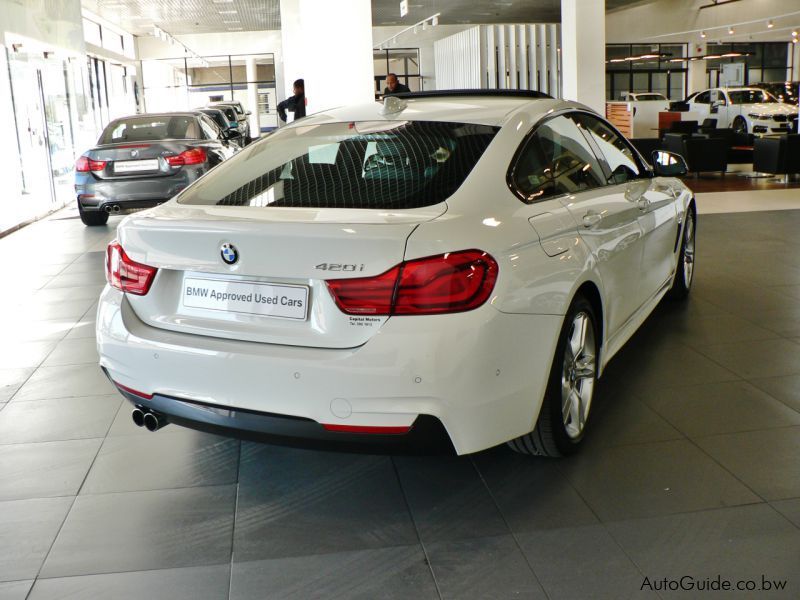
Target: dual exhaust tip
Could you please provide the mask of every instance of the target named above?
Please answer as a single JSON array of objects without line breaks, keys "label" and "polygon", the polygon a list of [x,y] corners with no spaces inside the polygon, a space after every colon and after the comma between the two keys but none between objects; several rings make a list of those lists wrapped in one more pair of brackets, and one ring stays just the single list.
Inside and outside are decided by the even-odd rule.
[{"label": "dual exhaust tip", "polygon": [[155,432],[167,425],[168,423],[165,415],[136,406],[132,412],[132,419],[135,425],[139,427],[144,427],[151,432]]},{"label": "dual exhaust tip", "polygon": [[117,204],[106,204],[103,208],[105,212],[106,212],[110,214],[116,214],[120,212],[121,210],[121,206]]}]

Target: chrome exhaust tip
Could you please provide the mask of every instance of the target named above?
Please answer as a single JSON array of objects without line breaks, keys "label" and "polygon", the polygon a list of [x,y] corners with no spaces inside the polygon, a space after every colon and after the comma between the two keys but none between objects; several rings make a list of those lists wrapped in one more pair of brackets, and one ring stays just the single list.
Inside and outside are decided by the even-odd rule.
[{"label": "chrome exhaust tip", "polygon": [[137,427],[142,427],[145,422],[145,412],[137,407],[132,410],[131,416],[134,423]]},{"label": "chrome exhaust tip", "polygon": [[143,422],[144,426],[148,431],[153,432],[157,431],[168,424],[168,422],[164,416],[156,413],[150,412],[144,413],[144,420]]}]

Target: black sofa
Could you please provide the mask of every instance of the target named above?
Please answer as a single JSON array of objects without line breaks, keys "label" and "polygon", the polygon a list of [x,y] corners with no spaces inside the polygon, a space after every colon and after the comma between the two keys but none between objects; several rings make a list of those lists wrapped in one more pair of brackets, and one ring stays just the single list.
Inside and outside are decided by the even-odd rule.
[{"label": "black sofa", "polygon": [[757,138],[754,143],[753,167],[755,172],[774,174],[787,175],[800,174],[800,134],[789,134],[780,136]]},{"label": "black sofa", "polygon": [[718,172],[725,173],[728,163],[729,143],[722,137],[712,137],[705,135],[691,135],[676,133],[667,133],[664,137],[663,145],[665,150],[681,155],[686,161],[689,171],[696,174],[703,172]]}]

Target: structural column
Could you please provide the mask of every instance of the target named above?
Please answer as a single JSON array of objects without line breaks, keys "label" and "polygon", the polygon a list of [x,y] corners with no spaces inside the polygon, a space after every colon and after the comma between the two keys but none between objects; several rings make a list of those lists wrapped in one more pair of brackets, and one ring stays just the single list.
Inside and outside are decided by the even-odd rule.
[{"label": "structural column", "polygon": [[561,0],[561,18],[563,98],[581,102],[605,115],[605,0]]},{"label": "structural column", "polygon": [[292,82],[300,78],[304,79],[308,114],[343,105],[372,101],[374,97],[374,76],[372,52],[372,21],[370,0],[349,0],[345,3],[322,0],[281,0],[281,26],[282,30],[283,82],[278,81],[278,85],[283,87],[283,96],[292,95]]},{"label": "structural column", "polygon": [[[687,84],[688,88],[685,92],[685,97],[692,93],[704,90],[708,88],[708,79],[705,60],[688,61],[688,71]],[[697,43],[690,43],[688,46],[688,54],[690,57],[697,56],[702,56],[706,54],[707,48],[706,42],[701,42]],[[681,100],[678,98],[672,98],[672,100]]]},{"label": "structural column", "polygon": [[246,69],[248,104],[252,113],[249,118],[249,124],[252,137],[256,138],[260,136],[260,113],[258,101],[258,85],[256,82],[259,80],[257,72],[257,65],[255,57],[246,57]]}]

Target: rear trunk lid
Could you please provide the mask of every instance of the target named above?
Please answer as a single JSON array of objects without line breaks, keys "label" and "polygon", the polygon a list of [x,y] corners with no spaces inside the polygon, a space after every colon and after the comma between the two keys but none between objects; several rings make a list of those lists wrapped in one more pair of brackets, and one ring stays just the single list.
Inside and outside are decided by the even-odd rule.
[{"label": "rear trunk lid", "polygon": [[95,177],[104,180],[115,180],[143,178],[149,178],[173,175],[182,167],[169,165],[165,157],[177,156],[192,146],[184,141],[176,140],[164,140],[163,141],[111,144],[96,147],[86,153],[87,157],[95,161],[106,162],[102,170],[92,172]]},{"label": "rear trunk lid", "polygon": [[[152,326],[187,333],[254,342],[325,348],[352,348],[364,344],[376,333],[388,317],[346,315],[339,310],[325,284],[326,279],[374,276],[385,272],[403,260],[407,240],[418,224],[440,217],[447,210],[444,202],[427,207],[392,211],[360,209],[276,208],[214,206],[184,206],[171,202],[150,212],[131,216],[119,227],[119,241],[131,259],[160,268],[149,294],[127,297],[139,319]],[[222,247],[238,256],[234,264],[225,264]]]}]

